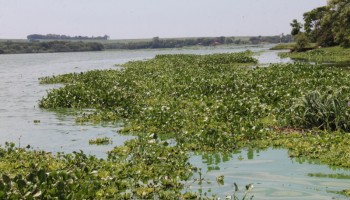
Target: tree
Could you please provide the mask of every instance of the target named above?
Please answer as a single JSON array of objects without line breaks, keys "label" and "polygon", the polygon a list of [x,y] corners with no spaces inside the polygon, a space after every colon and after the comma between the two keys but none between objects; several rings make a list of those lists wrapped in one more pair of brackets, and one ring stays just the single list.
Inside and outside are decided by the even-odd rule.
[{"label": "tree", "polygon": [[316,8],[308,12],[304,13],[304,22],[305,20],[304,27],[305,31],[308,37],[311,42],[314,42],[321,46],[332,46],[336,45],[335,39],[332,30],[332,26],[333,24],[329,17],[329,13],[331,12],[330,8],[328,6],[324,6],[322,7]]},{"label": "tree", "polygon": [[333,28],[332,30],[335,35],[335,41],[345,47],[350,47],[350,0],[329,0],[328,5],[330,9],[330,11],[328,14],[327,18],[331,20],[335,20],[333,22]]},{"label": "tree", "polygon": [[309,42],[308,38],[306,34],[302,32],[299,32],[296,36],[295,34],[296,46],[296,50],[299,51],[304,51],[308,45],[309,43]]},{"label": "tree", "polygon": [[219,41],[221,44],[225,44],[226,38],[227,37],[222,36],[220,38],[219,36]]},{"label": "tree", "polygon": [[[312,10],[308,12],[304,13],[304,29],[307,36],[311,42],[315,42],[319,45],[324,46],[329,46],[340,45],[344,47],[350,47],[350,0],[329,0],[327,6],[319,7]],[[295,36],[299,34],[302,26],[297,20],[293,20],[291,24],[292,28],[292,35]]]},{"label": "tree", "polygon": [[292,27],[291,35],[294,36],[298,34],[301,30],[302,26],[301,22],[300,24],[295,18],[290,24]]},{"label": "tree", "polygon": [[160,41],[159,37],[153,37],[152,42],[152,48],[159,48],[160,46]]},{"label": "tree", "polygon": [[250,37],[250,39],[249,39],[252,44],[259,44],[261,41],[261,37]]}]

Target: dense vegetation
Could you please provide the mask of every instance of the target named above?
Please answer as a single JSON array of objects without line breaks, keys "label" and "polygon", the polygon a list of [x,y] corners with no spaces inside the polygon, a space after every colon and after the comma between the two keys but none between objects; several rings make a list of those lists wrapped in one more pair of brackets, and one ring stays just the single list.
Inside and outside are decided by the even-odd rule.
[{"label": "dense vegetation", "polygon": [[[66,83],[65,87],[53,90],[39,103],[42,108],[56,108],[60,107],[77,108],[94,108],[98,110],[94,113],[84,113],[76,120],[97,122],[101,120],[112,121],[124,120],[125,124],[124,132],[131,132],[137,135],[147,133],[155,133],[164,138],[175,138],[181,147],[190,150],[216,150],[229,151],[235,148],[239,142],[265,138],[273,127],[284,127],[308,129],[317,129],[333,131],[349,131],[348,96],[350,90],[348,84],[350,77],[349,73],[344,70],[330,67],[301,64],[273,65],[268,68],[247,69],[238,66],[250,65],[256,61],[247,56],[247,52],[237,54],[222,54],[202,56],[190,55],[163,55],[151,60],[130,62],[124,65],[125,70],[92,71],[80,74],[71,74],[42,78],[41,83]],[[310,107],[310,101],[317,103],[317,107]],[[335,107],[329,106],[328,102],[335,103]],[[312,95],[316,92],[323,95]],[[343,126],[337,126],[340,121]]]},{"label": "dense vegetation", "polygon": [[[270,50],[290,50],[290,52],[292,52],[296,49],[296,45],[298,44],[294,43],[281,43],[279,44],[278,44],[270,48]],[[306,49],[310,49],[311,50],[317,48],[317,44],[313,43],[308,43],[305,47]]]},{"label": "dense vegetation", "polygon": [[94,42],[77,42],[61,41],[39,42],[19,42],[8,41],[4,42],[0,42],[0,54],[26,53],[41,53],[64,52],[70,52],[91,51],[101,51],[105,48],[102,44]]},{"label": "dense vegetation", "polygon": [[43,34],[30,34],[32,35],[28,35],[27,38],[29,40],[108,40],[109,38],[109,36],[107,35],[94,37],[82,36],[69,36],[65,35],[51,34],[41,35]]},{"label": "dense vegetation", "polygon": [[[201,173],[188,163],[188,151],[219,151],[230,152],[241,147],[256,147],[281,146],[290,149],[290,156],[315,158],[324,163],[337,166],[350,167],[349,132],[350,128],[349,91],[350,73],[345,69],[306,64],[278,64],[265,68],[254,68],[256,60],[251,57],[251,52],[233,54],[195,55],[160,55],[148,61],[135,61],[124,64],[122,70],[97,70],[42,78],[40,83],[65,83],[64,87],[51,90],[40,102],[41,108],[75,108],[79,114],[77,122],[121,121],[125,123],[122,132],[132,134],[138,137],[112,150],[106,160],[99,160],[94,157],[89,157],[82,153],[54,156],[45,153],[15,148],[10,145],[0,151],[0,167],[2,175],[0,179],[0,196],[14,198],[24,194],[31,197],[90,198],[149,198],[158,197],[162,199],[194,198],[198,195],[186,190],[186,184],[200,180],[191,178],[193,173]],[[92,108],[97,110],[93,113],[84,113],[81,108]],[[18,161],[33,157],[32,163]],[[344,195],[349,190],[343,190]]]},{"label": "dense vegetation", "polygon": [[282,57],[289,57],[293,59],[298,60],[310,61],[318,63],[325,63],[330,62],[334,64],[340,65],[342,64],[345,66],[349,66],[348,64],[350,61],[350,49],[348,48],[343,48],[338,46],[336,47],[330,47],[320,48],[305,52],[282,53],[278,54]]},{"label": "dense vegetation", "polygon": [[[168,147],[161,143],[141,142],[137,140],[130,140],[123,147],[117,148],[110,152],[107,159],[98,159],[93,156],[88,156],[80,152],[75,152],[67,155],[61,154],[54,156],[45,152],[33,150],[29,151],[24,148],[15,148],[13,144],[9,144],[4,148],[0,148],[0,199],[107,199],[149,199],[156,196],[162,199],[178,199],[181,195],[181,190],[184,186],[184,181],[189,180],[192,174],[186,153],[175,147]],[[193,196],[189,193],[185,195]]]},{"label": "dense vegetation", "polygon": [[[340,45],[344,47],[350,47],[350,0],[329,0],[327,5],[322,7],[316,8],[308,12],[304,13],[304,24],[299,23],[296,19],[291,23],[292,29],[292,35],[295,36],[297,41],[305,41],[301,43],[304,43],[308,41],[314,42],[321,46],[331,46]],[[301,32],[303,27],[305,32]]]},{"label": "dense vegetation", "polygon": [[238,45],[243,44],[256,44],[271,43],[290,42],[293,40],[291,35],[283,35],[281,36],[266,36],[250,37],[243,39],[244,38],[227,37],[221,36],[223,37],[199,38],[195,38],[173,39],[160,39],[159,37],[155,37],[151,40],[138,41],[128,42],[116,42],[106,43],[105,46],[106,49],[134,49],[157,48],[176,48],[183,47],[200,45],[201,46],[213,46],[223,44],[229,45],[230,44],[234,44]]},{"label": "dense vegetation", "polygon": [[53,34],[43,35],[34,34],[28,36],[29,41],[0,41],[0,54],[23,53],[35,53],[58,52],[67,52],[90,51],[100,51],[106,49],[110,50],[113,49],[143,49],[166,48],[177,48],[195,46],[206,46],[227,45],[258,44],[288,42],[292,41],[291,35],[271,36],[245,37],[217,37],[195,38],[160,39],[159,37],[154,37],[153,39],[117,40],[108,40],[108,36],[100,37],[93,37],[77,36],[73,37],[62,35],[57,35]]}]

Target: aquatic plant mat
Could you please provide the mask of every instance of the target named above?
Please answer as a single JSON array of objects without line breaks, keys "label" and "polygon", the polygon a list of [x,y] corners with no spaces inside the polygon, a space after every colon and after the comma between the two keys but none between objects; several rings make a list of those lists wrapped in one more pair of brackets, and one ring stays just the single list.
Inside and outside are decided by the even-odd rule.
[{"label": "aquatic plant mat", "polygon": [[[232,152],[243,147],[250,148],[284,147],[290,149],[290,156],[317,159],[324,164],[346,167],[350,167],[350,154],[349,141],[350,117],[348,104],[350,91],[350,73],[344,69],[305,64],[277,64],[266,68],[252,67],[258,64],[249,51],[244,53],[203,55],[160,55],[151,60],[129,62],[123,65],[123,70],[99,70],[41,78],[41,84],[64,83],[64,87],[51,90],[40,102],[40,107],[46,109],[69,108],[77,109],[77,123],[97,123],[102,121],[123,122],[124,126],[121,132],[125,134],[131,134],[138,137],[110,151],[107,159],[98,159],[80,152],[52,155],[48,153],[17,148],[12,143],[0,149],[0,198],[34,197],[70,199],[104,198],[125,199],[171,199],[216,198],[202,196],[196,191],[185,189],[186,183],[201,182],[201,171],[189,162],[189,152]],[[232,188],[232,198],[249,199],[252,186],[247,183],[246,191],[240,194],[236,193],[238,186]],[[224,177],[218,176],[217,183],[223,182]],[[93,112],[83,112],[86,108]]]},{"label": "aquatic plant mat", "polygon": [[336,47],[316,48],[316,49],[305,52],[280,53],[279,55],[282,57],[289,57],[296,60],[310,61],[318,63],[327,63],[337,65],[341,65],[345,67],[349,67],[350,65],[350,48],[345,48],[338,46],[334,46]]}]

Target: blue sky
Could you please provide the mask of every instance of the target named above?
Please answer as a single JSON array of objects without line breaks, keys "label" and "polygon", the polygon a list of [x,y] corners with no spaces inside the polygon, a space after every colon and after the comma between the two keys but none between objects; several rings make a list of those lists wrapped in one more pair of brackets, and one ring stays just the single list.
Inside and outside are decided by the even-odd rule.
[{"label": "blue sky", "polygon": [[290,33],[290,22],[295,18],[301,21],[303,13],[317,7],[326,5],[328,0],[0,0],[0,38],[26,38],[27,35],[35,33],[42,34],[52,33],[56,34],[93,36],[108,35],[113,39],[148,38],[158,36],[162,38],[177,37],[233,36],[277,35],[283,33]]}]

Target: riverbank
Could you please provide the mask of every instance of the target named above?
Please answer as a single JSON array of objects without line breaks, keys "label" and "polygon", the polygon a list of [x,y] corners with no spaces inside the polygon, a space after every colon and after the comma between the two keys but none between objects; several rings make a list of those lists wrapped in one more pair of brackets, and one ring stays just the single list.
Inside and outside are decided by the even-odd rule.
[{"label": "riverbank", "polygon": [[[295,50],[296,48],[296,43],[280,43],[282,44],[278,44],[271,48],[269,49],[272,50],[290,50],[291,52]],[[317,47],[316,43],[310,43],[312,44],[308,44],[305,48],[306,49],[313,49],[317,48]]]},{"label": "riverbank", "polygon": [[94,51],[101,51],[105,48],[102,44],[95,42],[78,42],[60,41],[38,42],[27,42],[11,41],[8,41],[4,42],[0,42],[0,54],[12,54],[35,53],[43,53],[66,52],[73,52]]},{"label": "riverbank", "polygon": [[350,48],[345,48],[338,46],[334,47],[331,47],[319,48],[305,52],[280,53],[279,55],[284,58],[288,57],[297,60],[319,63],[322,62],[332,62],[336,64],[339,63],[343,63],[350,62]]},{"label": "riverbank", "polygon": [[[162,38],[156,37],[148,39],[126,39],[122,40],[96,39],[82,39],[80,40],[76,39],[46,39],[24,40],[16,39],[18,40],[8,40],[0,39],[0,54],[29,53],[41,53],[64,52],[100,51],[103,50],[125,50],[148,49],[164,49],[190,47],[211,47],[221,45],[251,45],[274,44],[281,42],[289,42],[293,40],[290,34],[282,37],[278,36],[267,36],[251,37],[247,36],[231,37],[204,37],[182,38]],[[56,36],[60,38],[59,35]]]}]

